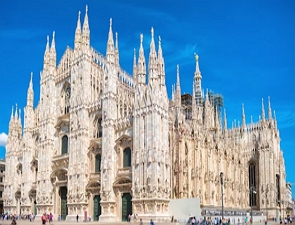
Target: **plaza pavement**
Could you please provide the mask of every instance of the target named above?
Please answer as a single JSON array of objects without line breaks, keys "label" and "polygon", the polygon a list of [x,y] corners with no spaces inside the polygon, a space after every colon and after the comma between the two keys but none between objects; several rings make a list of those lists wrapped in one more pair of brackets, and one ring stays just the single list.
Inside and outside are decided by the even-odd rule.
[{"label": "plaza pavement", "polygon": [[[61,221],[55,221],[54,220],[53,225],[90,225],[94,224],[99,225],[139,225],[139,222],[118,222],[102,223],[95,221],[97,222],[83,222]],[[17,223],[17,225],[41,225],[41,221],[37,220],[36,220],[33,222],[31,222],[27,220],[18,220]],[[165,222],[161,223],[159,222],[158,224],[156,221],[155,225],[161,224],[162,225],[178,225],[178,223]],[[0,221],[0,224],[3,225],[9,225],[11,224],[11,220],[7,220],[9,221]],[[268,222],[268,225],[279,225],[279,223],[271,221],[272,222]],[[257,223],[253,223],[253,225],[264,225],[264,222],[255,222]],[[149,225],[149,223],[147,221],[146,223],[142,223],[145,225]],[[49,225],[49,223],[46,223],[46,225]],[[184,225],[182,222],[180,225]]]}]

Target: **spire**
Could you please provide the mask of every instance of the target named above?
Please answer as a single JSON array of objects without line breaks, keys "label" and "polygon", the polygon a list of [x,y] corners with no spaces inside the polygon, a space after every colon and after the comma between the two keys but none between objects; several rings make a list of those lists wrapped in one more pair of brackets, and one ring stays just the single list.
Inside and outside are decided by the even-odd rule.
[{"label": "spire", "polygon": [[195,95],[195,85],[193,81],[193,89],[192,104],[192,119],[196,120],[197,118],[196,104]]},{"label": "spire", "polygon": [[115,44],[116,42],[115,49],[115,53],[116,61],[116,65],[119,65],[119,56],[118,41],[118,34],[116,31],[115,35],[116,39]]},{"label": "spire", "polygon": [[49,63],[49,59],[50,55],[49,52],[50,54],[49,41],[49,37],[47,34],[47,40],[46,47],[44,55],[44,62],[43,69],[46,69]]},{"label": "spire", "polygon": [[75,35],[74,48],[76,49],[80,49],[81,47],[81,27],[80,16],[81,12],[79,10],[78,15],[77,26],[76,28]]},{"label": "spire", "polygon": [[221,127],[221,125],[219,117],[219,112],[217,106],[215,108],[215,125],[217,129],[218,127],[218,131]]},{"label": "spire", "polygon": [[244,104],[242,104],[242,128],[244,128],[245,130],[246,126],[246,122],[244,108]]},{"label": "spire", "polygon": [[27,106],[32,107],[33,107],[33,97],[34,99],[33,85],[32,80],[33,74],[31,71],[31,76],[29,86],[27,93]]},{"label": "spire", "polygon": [[154,37],[154,30],[152,26],[151,31],[151,40],[150,45],[149,62],[148,68],[149,74],[149,82],[153,82],[152,83],[157,79],[157,56],[155,48]]},{"label": "spire", "polygon": [[224,127],[224,130],[227,130],[227,120],[226,113],[226,109],[224,109],[224,125],[223,123]]},{"label": "spire", "polygon": [[114,44],[112,28],[112,17],[110,20],[110,25],[108,37],[107,46],[106,54],[107,58],[107,62],[111,64],[114,64],[115,63],[114,54]]},{"label": "spire", "polygon": [[140,45],[139,52],[138,63],[137,70],[138,84],[146,84],[146,66],[144,53],[143,44],[143,34],[140,34]]},{"label": "spire", "polygon": [[165,85],[165,73],[164,60],[162,51],[161,42],[161,38],[159,35],[159,39],[158,54],[158,70],[160,82],[160,85]]},{"label": "spire", "polygon": [[133,67],[133,77],[135,78],[137,74],[136,71],[136,67],[137,69],[136,64],[136,50],[134,47],[134,54]]},{"label": "spire", "polygon": [[265,119],[265,115],[264,106],[264,102],[262,97],[262,111],[261,120],[264,121]]},{"label": "spire", "polygon": [[15,119],[18,119],[18,105],[16,104],[15,114],[14,118],[15,116]]},{"label": "spire", "polygon": [[203,98],[201,82],[202,78],[201,73],[199,68],[199,64],[198,59],[199,61],[199,57],[195,52],[196,68],[194,75],[195,91],[196,93],[197,105],[199,105],[203,104]]},{"label": "spire", "polygon": [[55,40],[55,31],[53,31],[52,38],[52,42],[51,46],[50,51],[51,65],[55,67],[56,67],[56,55]]},{"label": "spire", "polygon": [[83,43],[85,46],[89,46],[90,44],[90,32],[89,28],[88,15],[88,7],[86,4],[86,10],[84,19],[83,28],[83,32],[82,37]]},{"label": "spire", "polygon": [[268,119],[271,120],[272,118],[272,112],[271,108],[270,97],[268,97]]},{"label": "spire", "polygon": [[180,65],[177,65],[176,78],[176,89],[175,94],[174,98],[175,96],[175,102],[177,103],[175,103],[177,107],[181,107],[181,92],[180,81],[179,66]]}]

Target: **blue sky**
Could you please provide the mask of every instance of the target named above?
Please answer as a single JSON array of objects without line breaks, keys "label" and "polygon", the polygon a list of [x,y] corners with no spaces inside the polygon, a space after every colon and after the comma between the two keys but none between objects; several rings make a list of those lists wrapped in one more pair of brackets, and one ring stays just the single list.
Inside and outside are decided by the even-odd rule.
[{"label": "blue sky", "polygon": [[133,49],[139,47],[139,34],[144,33],[144,44],[146,56],[149,52],[150,32],[152,25],[155,30],[155,36],[161,35],[163,52],[165,60],[167,90],[171,97],[171,86],[175,83],[176,65],[179,64],[182,93],[191,93],[193,76],[195,68],[194,52],[199,54],[200,69],[202,73],[202,87],[223,95],[229,127],[234,119],[241,122],[241,106],[244,102],[247,123],[252,118],[257,121],[261,112],[261,98],[265,99],[264,103],[267,107],[267,99],[270,95],[272,109],[276,111],[281,140],[281,147],[284,153],[287,175],[287,180],[295,185],[295,174],[292,167],[295,157],[295,43],[295,1],[235,1],[173,1],[169,0],[129,1],[59,1],[27,1],[23,0],[15,1],[1,0],[0,5],[0,90],[1,97],[0,112],[0,157],[4,157],[5,142],[11,111],[11,107],[17,103],[23,109],[26,103],[26,96],[30,78],[30,72],[34,73],[33,79],[36,105],[39,98],[39,74],[42,68],[43,58],[46,42],[46,36],[50,34],[50,41],[55,30],[57,57],[59,61],[67,45],[73,47],[78,12],[80,9],[82,22],[85,14],[85,5],[88,4],[88,12],[91,35],[90,41],[92,46],[101,53],[105,55],[109,23],[109,19],[113,17],[113,31],[118,32],[119,38],[120,64],[127,72],[132,73]]}]

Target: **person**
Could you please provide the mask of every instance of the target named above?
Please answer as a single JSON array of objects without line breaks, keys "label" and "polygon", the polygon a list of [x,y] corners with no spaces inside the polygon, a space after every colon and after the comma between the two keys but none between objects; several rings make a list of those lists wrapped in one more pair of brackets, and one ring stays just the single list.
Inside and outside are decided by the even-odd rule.
[{"label": "person", "polygon": [[13,217],[13,219],[11,223],[11,225],[17,225],[15,217]]},{"label": "person", "polygon": [[47,216],[46,218],[46,213],[44,213],[41,218],[42,224],[46,224]]},{"label": "person", "polygon": [[49,215],[49,224],[52,224],[53,220],[53,216],[51,212]]},{"label": "person", "polygon": [[191,220],[191,224],[194,225],[195,225],[196,221],[195,217],[194,216]]},{"label": "person", "polygon": [[76,219],[77,223],[79,220],[79,215],[77,214]]},{"label": "person", "polygon": [[140,217],[140,221],[139,225],[143,225],[143,222],[141,218]]},{"label": "person", "polygon": [[150,221],[150,225],[155,225],[152,219]]}]

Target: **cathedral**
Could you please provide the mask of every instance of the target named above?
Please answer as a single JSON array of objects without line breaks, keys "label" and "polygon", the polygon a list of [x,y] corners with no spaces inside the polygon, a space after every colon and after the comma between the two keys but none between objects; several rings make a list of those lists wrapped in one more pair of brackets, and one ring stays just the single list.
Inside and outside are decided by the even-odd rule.
[{"label": "cathedral", "polygon": [[4,211],[14,214],[36,214],[51,213],[69,221],[75,220],[77,215],[105,222],[126,221],[129,214],[136,214],[145,220],[170,221],[168,207],[170,199],[199,198],[202,210],[250,212],[250,208],[271,218],[279,216],[286,191],[286,177],[283,153],[280,147],[280,138],[275,115],[272,111],[269,98],[266,114],[263,99],[260,118],[258,122],[247,124],[243,105],[241,109],[241,124],[234,123],[232,127],[228,129],[222,96],[203,91],[201,74],[198,55],[195,55],[195,69],[192,84],[192,94],[181,94],[179,66],[176,67],[176,83],[172,88],[172,99],[168,98],[166,83],[165,64],[160,38],[156,45],[154,38],[154,31],[152,27],[148,62],[145,58],[142,33],[140,36],[138,52],[134,50],[134,59],[132,75],[121,69],[117,33],[113,34],[111,20],[106,46],[106,55],[101,54],[91,46],[87,7],[82,25],[79,11],[74,40],[74,49],[68,47],[57,64],[54,32],[50,43],[48,36],[45,49],[43,68],[40,74],[40,100],[34,105],[34,94],[32,76],[28,86],[27,99],[22,122],[21,112],[17,107],[12,109],[6,151],[6,165],[4,189]]}]

